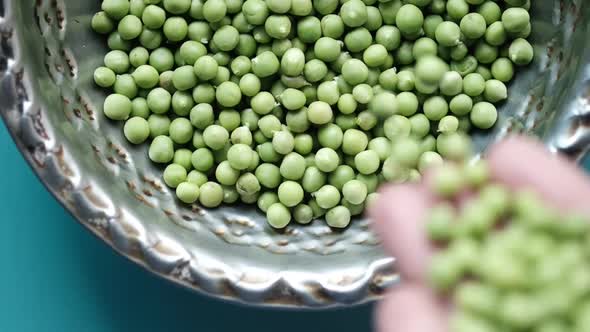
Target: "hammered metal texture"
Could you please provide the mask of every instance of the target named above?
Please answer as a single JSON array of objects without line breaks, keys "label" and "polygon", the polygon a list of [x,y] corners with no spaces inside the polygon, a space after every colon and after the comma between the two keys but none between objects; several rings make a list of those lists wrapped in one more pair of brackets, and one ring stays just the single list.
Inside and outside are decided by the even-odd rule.
[{"label": "hammered metal texture", "polygon": [[[290,227],[280,234],[267,227],[263,216],[252,207],[240,206],[207,210],[196,205],[189,207],[179,204],[160,179],[161,169],[149,163],[146,146],[133,147],[123,140],[121,124],[107,121],[100,112],[105,93],[92,84],[93,69],[102,64],[102,56],[106,51],[103,40],[91,32],[89,26],[92,14],[99,10],[100,1],[60,0],[3,0],[0,27],[0,111],[18,146],[46,186],[80,222],[122,254],[156,274],[185,286],[216,296],[251,304],[292,307],[329,307],[362,303],[379,297],[387,287],[398,280],[393,265],[394,259],[386,256],[369,230],[367,219],[359,219],[345,232],[334,231],[318,222],[308,227]],[[541,137],[551,149],[579,157],[585,152],[589,142],[590,84],[590,49],[584,46],[590,39],[590,3],[584,0],[556,1],[534,1],[533,8],[535,50],[538,55],[534,65],[520,74],[511,87],[511,98],[501,109],[500,124],[490,133],[476,133],[476,141],[481,151],[492,142],[512,132],[527,132]]]}]

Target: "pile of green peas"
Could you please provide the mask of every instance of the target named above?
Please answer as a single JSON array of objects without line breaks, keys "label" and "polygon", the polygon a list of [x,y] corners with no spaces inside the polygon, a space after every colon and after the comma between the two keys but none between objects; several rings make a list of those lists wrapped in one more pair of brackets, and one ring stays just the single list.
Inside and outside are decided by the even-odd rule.
[{"label": "pile of green peas", "polygon": [[[496,331],[573,332],[590,331],[590,221],[587,217],[553,209],[534,192],[527,190],[513,191],[503,185],[490,181],[488,166],[484,161],[469,165],[445,163],[434,178],[432,186],[442,202],[431,210],[426,226],[430,238],[434,245],[443,249],[433,257],[430,266],[430,281],[432,286],[453,301],[454,313],[450,321],[450,332],[492,332]],[[465,202],[465,192],[474,194]]]},{"label": "pile of green peas", "polygon": [[531,31],[528,0],[118,0],[104,0],[90,23],[95,31],[106,36],[110,50],[93,76],[97,85],[113,92],[104,102],[104,113],[110,120],[125,121],[124,136],[133,144],[149,143],[149,158],[155,163],[167,165],[162,178],[182,202],[213,208],[225,203],[256,203],[274,228],[284,228],[293,220],[303,225],[323,216],[331,227],[347,228],[352,216],[362,214],[366,205],[376,198],[377,186],[386,181],[402,182],[419,179],[425,168],[464,155],[470,128],[489,129],[497,122],[496,104],[508,98],[506,83],[514,77],[516,67],[531,63],[534,49],[526,40]]}]

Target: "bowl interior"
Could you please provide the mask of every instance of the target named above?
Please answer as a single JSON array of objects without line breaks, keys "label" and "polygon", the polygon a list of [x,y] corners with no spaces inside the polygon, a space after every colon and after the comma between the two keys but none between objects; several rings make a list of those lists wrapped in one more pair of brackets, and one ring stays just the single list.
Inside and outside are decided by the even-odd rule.
[{"label": "bowl interior", "polygon": [[[179,204],[160,179],[162,169],[153,165],[147,158],[147,147],[129,145],[122,136],[122,124],[109,122],[100,114],[105,93],[94,86],[92,76],[107,50],[103,39],[92,32],[89,26],[92,15],[99,10],[101,1],[60,0],[39,0],[35,1],[5,0],[5,24],[14,27],[11,37],[13,60],[5,61],[4,66],[17,81],[11,107],[3,108],[8,123],[28,158],[47,185],[81,221],[122,252],[160,274],[190,286],[218,295],[254,303],[319,306],[361,302],[379,294],[385,285],[396,279],[389,258],[383,254],[369,230],[367,219],[358,218],[346,232],[333,231],[319,221],[308,227],[292,226],[280,234],[268,228],[262,214],[250,206],[227,206],[211,210]],[[534,64],[519,73],[510,87],[510,99],[501,107],[499,124],[490,132],[475,133],[477,146],[481,151],[492,142],[512,132],[527,132],[543,138],[552,147],[577,153],[584,146],[576,136],[580,126],[571,125],[572,109],[576,109],[579,92],[590,51],[584,46],[590,37],[590,2],[583,0],[532,1],[533,39],[537,55]]]}]

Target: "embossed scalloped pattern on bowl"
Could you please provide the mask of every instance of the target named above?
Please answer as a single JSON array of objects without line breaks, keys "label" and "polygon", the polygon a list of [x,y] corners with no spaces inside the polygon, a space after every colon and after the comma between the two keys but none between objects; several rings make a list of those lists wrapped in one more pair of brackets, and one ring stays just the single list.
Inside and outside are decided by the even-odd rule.
[{"label": "embossed scalloped pattern on bowl", "polygon": [[[319,222],[307,227],[291,227],[279,234],[267,228],[263,216],[250,207],[241,206],[207,210],[195,205],[188,207],[178,204],[159,178],[161,170],[147,162],[145,147],[130,146],[122,138],[119,125],[106,121],[99,112],[104,93],[93,86],[91,74],[105,52],[103,44],[89,29],[90,17],[100,6],[92,1],[40,0],[29,4],[16,0],[3,0],[3,17],[0,21],[0,96],[2,100],[0,111],[23,154],[49,189],[79,221],[122,254],[160,276],[191,288],[216,296],[252,304],[306,307],[327,307],[360,303],[379,297],[387,287],[398,280],[391,258],[382,253],[375,238],[368,229],[369,220],[360,218],[346,232],[336,232]],[[590,111],[590,49],[583,48],[589,37],[590,6],[582,0],[562,1],[536,6],[535,37],[538,56],[533,67],[520,75],[514,84],[510,100],[501,111],[500,123],[492,133],[476,133],[476,140],[482,151],[490,143],[512,132],[526,132],[541,136],[552,150],[579,156],[588,148],[588,115]]]}]

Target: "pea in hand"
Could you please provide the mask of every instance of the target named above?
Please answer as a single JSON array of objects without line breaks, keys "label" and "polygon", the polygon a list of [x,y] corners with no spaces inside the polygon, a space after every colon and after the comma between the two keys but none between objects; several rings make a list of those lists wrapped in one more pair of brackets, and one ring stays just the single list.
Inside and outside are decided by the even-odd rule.
[{"label": "pea in hand", "polygon": [[[394,185],[384,189],[378,201],[371,210],[374,221],[374,227],[382,239],[384,247],[397,259],[397,266],[403,278],[402,284],[392,290],[388,297],[380,304],[377,313],[377,330],[381,332],[442,332],[451,330],[449,319],[456,310],[446,299],[437,294],[430,286],[429,272],[433,258],[438,250],[429,239],[425,227],[429,211],[438,199],[433,193],[432,180],[427,177],[426,181],[416,184]],[[537,143],[524,138],[511,138],[493,147],[487,157],[493,181],[516,191],[525,189],[534,191],[548,205],[568,214],[575,213],[590,215],[590,207],[587,202],[590,192],[590,184],[584,173],[568,161],[552,155]],[[578,320],[574,322],[575,327],[568,327],[569,322],[558,320],[546,321],[541,317],[539,322],[535,321],[536,314],[533,310],[541,308],[550,312],[552,301],[540,296],[532,301],[535,305],[525,307],[518,317],[503,316],[499,309],[503,307],[498,301],[495,306],[499,311],[496,323],[508,326],[532,324],[540,328],[562,328],[553,331],[586,331],[588,326],[582,318],[586,311],[574,312],[574,306],[565,306],[565,314],[577,315]],[[570,283],[580,292],[576,293],[565,293],[567,303],[576,304],[582,310],[587,302],[589,275],[584,273],[587,269],[582,262],[576,272],[583,276],[578,281]],[[576,242],[560,242],[555,243],[575,257],[587,254]],[[466,329],[465,318],[459,326],[455,320],[451,331],[474,331],[475,324]],[[518,306],[521,297],[509,298],[507,294],[501,304]],[[561,282],[555,286],[563,291],[570,290]],[[531,278],[530,292],[537,291]],[[531,276],[536,276],[532,268],[527,272]],[[496,325],[483,331],[495,331]],[[564,314],[555,316],[561,318]],[[516,296],[523,295],[517,292]]]}]

